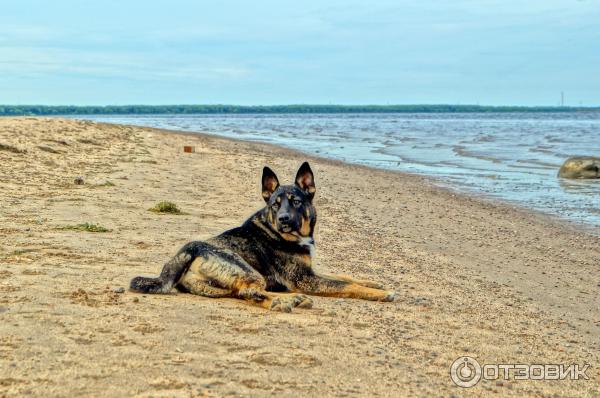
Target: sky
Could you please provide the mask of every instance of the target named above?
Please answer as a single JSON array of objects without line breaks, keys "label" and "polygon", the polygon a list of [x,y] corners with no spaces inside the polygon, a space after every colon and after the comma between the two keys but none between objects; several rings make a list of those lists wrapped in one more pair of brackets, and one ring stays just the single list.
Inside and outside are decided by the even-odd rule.
[{"label": "sky", "polygon": [[563,91],[566,105],[600,106],[600,0],[460,0],[446,1],[264,0],[245,1],[159,0],[79,1],[69,0],[0,0],[0,104],[96,105],[145,104],[229,104],[252,105],[287,104],[443,104],[518,105],[558,105]]}]

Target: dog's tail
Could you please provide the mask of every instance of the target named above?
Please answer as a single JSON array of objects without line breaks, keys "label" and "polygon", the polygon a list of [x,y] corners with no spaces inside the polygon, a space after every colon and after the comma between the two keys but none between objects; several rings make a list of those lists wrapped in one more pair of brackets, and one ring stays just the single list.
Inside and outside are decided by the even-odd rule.
[{"label": "dog's tail", "polygon": [[132,290],[144,293],[160,293],[165,294],[170,292],[174,285],[178,282],[188,269],[197,255],[198,249],[197,242],[190,242],[180,249],[178,253],[169,261],[165,264],[159,276],[155,278],[138,276],[132,279],[129,286]]}]

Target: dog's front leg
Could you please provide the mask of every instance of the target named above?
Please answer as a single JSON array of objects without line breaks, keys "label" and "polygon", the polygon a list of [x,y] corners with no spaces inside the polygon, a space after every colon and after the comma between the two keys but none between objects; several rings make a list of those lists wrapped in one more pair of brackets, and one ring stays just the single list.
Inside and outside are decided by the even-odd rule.
[{"label": "dog's front leg", "polygon": [[331,276],[325,276],[314,274],[308,274],[300,278],[295,287],[301,292],[313,295],[348,298],[354,298],[375,301],[393,301],[395,297],[395,292],[371,288],[356,283]]},{"label": "dog's front leg", "polygon": [[348,282],[352,282],[366,287],[377,289],[384,289],[384,285],[381,283],[368,280],[360,279],[356,279],[352,277],[346,275],[328,274],[319,274],[328,278],[332,278],[337,279]]}]

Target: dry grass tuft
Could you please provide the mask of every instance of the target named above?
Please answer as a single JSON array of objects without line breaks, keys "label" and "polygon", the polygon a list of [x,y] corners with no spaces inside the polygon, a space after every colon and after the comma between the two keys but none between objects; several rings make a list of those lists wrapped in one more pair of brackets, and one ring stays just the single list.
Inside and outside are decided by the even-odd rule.
[{"label": "dry grass tuft", "polygon": [[162,214],[178,214],[176,215],[184,214],[178,207],[175,203],[167,201],[162,201],[158,203],[153,207],[151,209],[150,207],[149,211]]},{"label": "dry grass tuft", "polygon": [[111,230],[101,226],[94,224],[88,223],[84,223],[82,224],[73,225],[69,225],[62,227],[61,227],[57,229],[64,230],[73,230],[91,232],[98,233],[111,232]]}]

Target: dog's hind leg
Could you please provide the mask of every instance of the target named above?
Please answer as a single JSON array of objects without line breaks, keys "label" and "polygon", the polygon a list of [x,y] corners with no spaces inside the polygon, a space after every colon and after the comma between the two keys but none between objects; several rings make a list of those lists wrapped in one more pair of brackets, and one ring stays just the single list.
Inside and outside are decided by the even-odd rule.
[{"label": "dog's hind leg", "polygon": [[215,285],[205,278],[197,274],[191,273],[187,273],[177,286],[188,292],[193,294],[213,298],[217,298],[232,297],[233,291],[230,289],[223,288]]},{"label": "dog's hind leg", "polygon": [[[266,291],[266,282],[262,275],[253,268],[235,253],[219,249],[213,249],[203,253],[195,259],[184,279],[183,287],[194,293],[194,289],[201,295],[207,291],[206,282],[198,282],[208,280],[213,281],[217,288],[217,292],[228,293],[228,297],[236,297],[259,305],[265,308],[277,311],[289,312],[293,307],[308,306],[305,296],[290,294],[283,295]],[[214,292],[214,286],[208,290]]]}]

